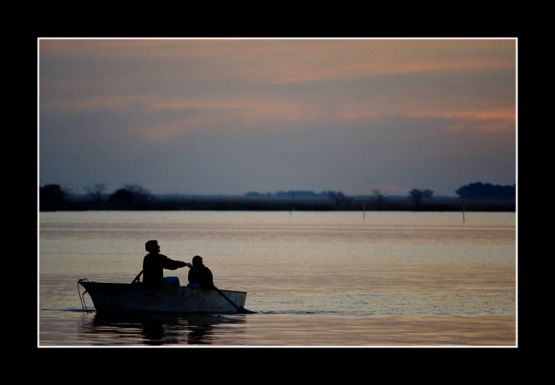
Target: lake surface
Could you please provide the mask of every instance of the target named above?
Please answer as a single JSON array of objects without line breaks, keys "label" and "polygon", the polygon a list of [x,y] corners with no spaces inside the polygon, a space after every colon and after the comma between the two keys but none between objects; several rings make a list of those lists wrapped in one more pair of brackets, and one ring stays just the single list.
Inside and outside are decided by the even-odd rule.
[{"label": "lake surface", "polygon": [[[467,213],[465,223],[457,212],[367,212],[364,218],[361,212],[220,212],[186,211],[164,212],[66,212],[40,213],[38,346],[169,346],[173,347],[244,346],[515,346],[517,342],[515,213]],[[212,271],[217,288],[249,292],[245,307],[258,313],[235,315],[200,315],[104,317],[82,310],[77,290],[78,278],[107,282],[130,282],[141,270],[145,241],[157,238],[162,253],[173,259],[190,261],[198,253]],[[188,268],[165,272],[165,276],[177,276],[186,285]],[[90,297],[85,295],[87,306],[93,307]]]}]

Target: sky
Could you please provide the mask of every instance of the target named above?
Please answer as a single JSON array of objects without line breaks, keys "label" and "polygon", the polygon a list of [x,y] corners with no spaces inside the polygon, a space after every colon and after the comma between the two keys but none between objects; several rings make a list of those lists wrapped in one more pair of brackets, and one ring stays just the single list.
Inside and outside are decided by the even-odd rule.
[{"label": "sky", "polygon": [[102,39],[39,39],[39,93],[39,185],[55,183],[75,193],[84,193],[83,186],[104,183],[110,192],[127,184],[139,184],[155,194],[243,194],[250,191],[267,192],[295,190],[340,191],[349,195],[369,194],[379,188],[384,195],[406,195],[411,188],[432,189],[435,195],[455,196],[456,188],[475,182],[509,185],[516,183],[516,39]]}]

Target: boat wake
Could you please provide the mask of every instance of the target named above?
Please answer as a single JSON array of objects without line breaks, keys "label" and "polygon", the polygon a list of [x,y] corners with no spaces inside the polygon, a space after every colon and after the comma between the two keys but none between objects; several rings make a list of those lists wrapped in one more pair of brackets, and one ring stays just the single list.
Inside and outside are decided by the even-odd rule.
[{"label": "boat wake", "polygon": [[281,310],[257,310],[257,314],[266,315],[300,315],[323,316],[355,317],[362,316],[372,316],[385,315],[373,311],[361,310],[316,310],[286,309]]},{"label": "boat wake", "polygon": [[94,309],[84,310],[86,309],[75,307],[70,307],[66,308],[41,308],[40,311],[59,312],[68,312],[85,313],[89,313],[94,312]]},{"label": "boat wake", "polygon": [[[257,310],[255,314],[264,315],[336,315],[374,315],[371,313],[365,312],[363,314],[341,311],[319,310],[310,310],[287,309],[283,310]],[[64,308],[41,308],[40,311],[49,312],[60,312],[83,313],[96,313],[95,308],[86,310],[78,307],[68,307]],[[235,313],[176,313],[177,315],[186,316],[188,315],[193,316],[211,315],[230,316],[238,315]]]},{"label": "boat wake", "polygon": [[259,314],[280,315],[331,315],[346,314],[348,313],[337,311],[315,311],[293,310],[281,310],[277,311],[269,310],[261,310],[256,312]]}]

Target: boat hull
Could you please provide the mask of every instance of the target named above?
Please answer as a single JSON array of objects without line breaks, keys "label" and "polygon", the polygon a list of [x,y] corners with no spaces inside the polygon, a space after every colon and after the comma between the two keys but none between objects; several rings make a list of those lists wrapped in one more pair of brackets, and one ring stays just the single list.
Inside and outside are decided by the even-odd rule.
[{"label": "boat hull", "polygon": [[216,290],[198,289],[187,288],[183,286],[177,287],[145,288],[142,284],[104,283],[88,281],[78,282],[84,287],[91,298],[97,312],[146,312],[169,313],[238,313],[238,308],[244,308],[247,292],[220,290],[225,296],[237,306],[236,308]]}]

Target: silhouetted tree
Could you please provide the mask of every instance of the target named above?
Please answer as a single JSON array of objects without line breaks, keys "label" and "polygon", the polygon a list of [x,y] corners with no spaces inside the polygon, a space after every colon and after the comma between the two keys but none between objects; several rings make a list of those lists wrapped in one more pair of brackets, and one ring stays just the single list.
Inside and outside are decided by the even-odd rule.
[{"label": "silhouetted tree", "polygon": [[130,191],[124,188],[120,188],[110,195],[108,199],[109,203],[123,204],[131,204],[135,202],[135,198],[133,193]]},{"label": "silhouetted tree", "polygon": [[412,189],[409,193],[414,201],[416,209],[417,208],[419,208],[421,203],[422,199],[427,198],[429,198],[433,196],[433,191],[428,189],[424,190],[416,189]]},{"label": "silhouetted tree", "polygon": [[106,189],[106,184],[102,183],[97,183],[99,184],[83,186],[83,189],[86,191],[88,196],[98,205],[102,202],[103,197],[103,193]]},{"label": "silhouetted tree", "polygon": [[515,199],[516,195],[516,185],[511,186],[509,185],[494,185],[487,183],[485,184],[481,182],[476,182],[461,187],[454,192],[463,199]]},{"label": "silhouetted tree", "polygon": [[384,199],[384,195],[381,193],[382,189],[371,189],[372,192],[375,196],[375,201],[378,208],[382,208]]},{"label": "silhouetted tree", "polygon": [[129,184],[124,187],[117,190],[109,196],[108,202],[112,204],[128,206],[130,205],[143,203],[152,198],[152,194],[148,190],[141,186],[136,184]]},{"label": "silhouetted tree", "polygon": [[56,184],[50,184],[44,186],[40,188],[39,192],[40,202],[40,210],[55,210],[60,208],[60,206],[64,204],[66,199],[67,193],[62,189],[60,185]]},{"label": "silhouetted tree", "polygon": [[339,205],[344,202],[348,202],[352,199],[348,197],[345,194],[340,191],[336,192],[332,191],[328,191],[330,192],[327,192],[327,196],[334,201],[335,208]]},{"label": "silhouetted tree", "polygon": [[134,198],[134,201],[138,203],[144,202],[152,199],[153,197],[149,190],[137,184],[129,184],[124,186],[126,190],[132,193]]}]

